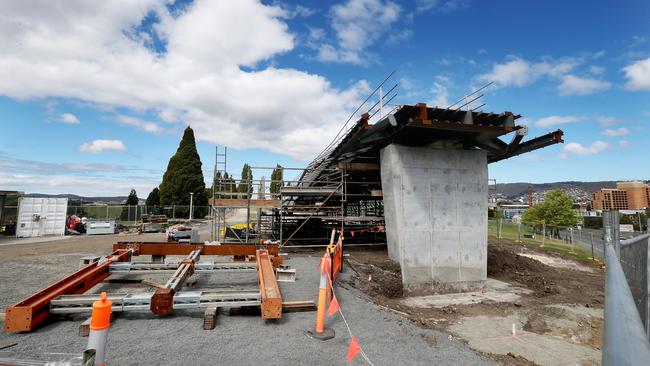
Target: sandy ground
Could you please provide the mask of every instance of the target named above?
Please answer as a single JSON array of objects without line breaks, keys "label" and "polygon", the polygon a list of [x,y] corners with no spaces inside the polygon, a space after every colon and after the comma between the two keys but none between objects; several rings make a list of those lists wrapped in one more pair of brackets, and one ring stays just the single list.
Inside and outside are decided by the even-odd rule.
[{"label": "sandy ground", "polygon": [[[278,322],[265,322],[257,316],[232,316],[222,313],[214,330],[206,331],[202,329],[202,311],[177,311],[171,316],[159,319],[148,313],[119,314],[113,321],[108,342],[109,363],[115,365],[144,365],[148,364],[179,365],[235,364],[240,365],[292,365],[307,364],[330,365],[348,365],[345,356],[350,338],[339,314],[328,320],[327,325],[336,331],[336,338],[325,342],[317,341],[304,336],[304,331],[313,328],[315,317],[313,312],[285,314]],[[347,268],[335,290],[344,315],[369,358],[377,365],[405,364],[410,365],[488,365],[494,363],[490,359],[470,349],[461,341],[439,330],[419,326],[403,316],[370,301],[366,295],[348,284],[354,282],[354,272]],[[112,243],[119,240],[158,241],[163,239],[161,234],[77,237],[62,241],[0,246],[0,309],[6,307],[77,269],[80,257],[92,254],[104,254],[110,251]],[[68,365],[78,361],[88,339],[77,336],[79,325],[86,317],[78,315],[65,320],[52,322],[31,333],[19,334],[0,334],[0,344],[18,343],[13,347],[0,351],[0,356],[34,360],[66,361]],[[285,300],[304,300],[315,299],[318,281],[317,256],[306,253],[291,253],[287,264],[297,269],[297,282],[279,284]],[[215,274],[199,276],[196,288],[203,289],[222,287],[249,289],[257,287],[255,274]],[[119,290],[117,284],[99,284],[91,292]],[[133,285],[120,285],[126,291],[140,291]],[[352,364],[364,364],[363,360],[359,357]],[[164,278],[151,278],[164,283]]]},{"label": "sandy ground", "polygon": [[[377,303],[395,310],[422,328],[447,331],[468,342],[469,347],[488,355],[494,360],[505,365],[600,365],[604,294],[604,273],[600,268],[576,263],[560,258],[553,254],[534,250],[503,240],[501,245],[490,244],[488,256],[488,276],[498,282],[492,282],[483,290],[461,294],[436,295],[405,298],[402,293],[399,265],[388,259],[385,251],[361,252],[350,251],[349,262],[356,272],[349,286],[359,289]],[[514,338],[512,332],[513,326],[516,332]]]}]

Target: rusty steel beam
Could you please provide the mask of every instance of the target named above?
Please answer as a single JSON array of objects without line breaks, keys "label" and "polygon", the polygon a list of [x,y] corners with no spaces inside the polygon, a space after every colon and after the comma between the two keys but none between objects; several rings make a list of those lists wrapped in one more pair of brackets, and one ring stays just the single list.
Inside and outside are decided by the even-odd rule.
[{"label": "rusty steel beam", "polygon": [[50,301],[54,298],[61,295],[74,295],[83,293],[102,281],[109,276],[109,267],[111,263],[116,262],[130,261],[130,252],[126,250],[117,250],[110,255],[106,256],[99,261],[88,265],[48,287],[7,308],[4,329],[5,332],[26,332],[34,329],[49,317],[49,311]]},{"label": "rusty steel beam", "polygon": [[256,253],[258,276],[258,281],[261,298],[261,315],[263,319],[281,319],[283,303],[282,305],[282,299],[271,261],[269,253],[266,249],[259,249]]},{"label": "rusty steel beam", "polygon": [[167,315],[173,312],[173,298],[175,293],[179,291],[194,272],[195,264],[200,258],[200,250],[194,250],[183,260],[182,260],[177,269],[172,276],[163,287],[157,290],[151,298],[150,308],[151,312],[157,315]]},{"label": "rusty steel beam", "polygon": [[[233,256],[237,255],[241,256],[256,255],[256,251],[260,245],[250,243],[248,244],[225,244],[221,245],[189,244],[183,244],[160,242],[119,242],[113,245],[113,250],[126,249],[132,249],[135,255],[187,255],[194,251],[200,251],[200,255]],[[270,244],[266,246],[270,255],[278,255],[279,251],[277,244]]]}]

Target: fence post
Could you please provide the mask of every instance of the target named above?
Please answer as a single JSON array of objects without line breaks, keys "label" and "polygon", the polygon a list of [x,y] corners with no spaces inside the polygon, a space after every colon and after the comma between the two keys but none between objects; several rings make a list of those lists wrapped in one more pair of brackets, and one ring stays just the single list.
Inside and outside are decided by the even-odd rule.
[{"label": "fence post", "polygon": [[619,214],[617,210],[612,210],[603,212],[603,226],[605,243],[608,244],[613,245],[617,256],[620,258],[620,237]]}]

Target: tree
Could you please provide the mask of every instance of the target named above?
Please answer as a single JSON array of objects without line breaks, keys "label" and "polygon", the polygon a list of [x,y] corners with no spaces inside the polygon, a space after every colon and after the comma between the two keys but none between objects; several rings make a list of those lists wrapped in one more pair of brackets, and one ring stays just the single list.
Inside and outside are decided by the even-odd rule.
[{"label": "tree", "polygon": [[252,181],[253,179],[252,172],[248,164],[244,164],[241,175],[241,180],[237,191],[240,193],[243,193],[242,198],[249,198],[249,196],[253,191]]},{"label": "tree", "polygon": [[155,187],[149,194],[145,202],[146,206],[159,206],[160,204],[160,192],[158,187]]},{"label": "tree", "polygon": [[280,193],[280,189],[283,185],[283,167],[278,164],[277,165],[276,167],[273,171],[271,175],[271,181],[269,191],[273,194],[278,194]]},{"label": "tree", "polygon": [[131,189],[131,190],[126,200],[120,216],[121,221],[130,220],[136,220],[136,208],[132,208],[131,206],[136,206],[140,203],[135,189]]},{"label": "tree", "polygon": [[544,221],[546,226],[556,229],[576,226],[578,222],[578,217],[575,211],[572,207],[573,203],[570,197],[560,190],[553,190],[547,194],[543,202],[526,210],[522,218],[522,221],[539,227]]},{"label": "tree", "polygon": [[[196,206],[206,206],[208,202],[205,187],[205,183],[202,171],[202,164],[196,148],[195,140],[193,131],[190,127],[186,127],[182,139],[176,152],[170,159],[160,187],[160,205],[180,205],[188,207],[176,207],[176,214],[185,215],[189,214],[190,193],[193,193],[193,204]],[[201,217],[206,214],[205,210],[198,207],[195,210],[195,217]]]}]

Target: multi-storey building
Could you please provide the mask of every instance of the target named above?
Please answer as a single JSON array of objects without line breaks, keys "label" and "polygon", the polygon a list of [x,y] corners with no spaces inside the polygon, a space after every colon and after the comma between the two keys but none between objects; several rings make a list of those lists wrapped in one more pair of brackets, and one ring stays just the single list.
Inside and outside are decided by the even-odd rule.
[{"label": "multi-storey building", "polygon": [[592,208],[596,210],[632,210],[645,209],[650,207],[650,186],[642,182],[618,182],[616,189],[602,189],[592,193]]}]

